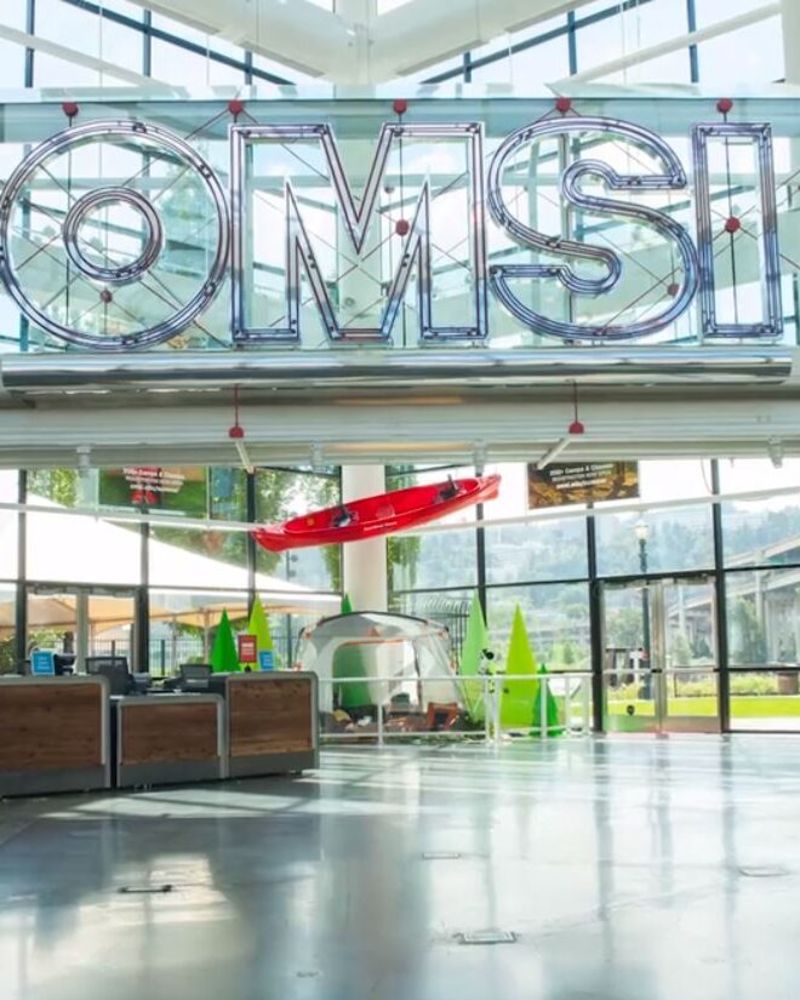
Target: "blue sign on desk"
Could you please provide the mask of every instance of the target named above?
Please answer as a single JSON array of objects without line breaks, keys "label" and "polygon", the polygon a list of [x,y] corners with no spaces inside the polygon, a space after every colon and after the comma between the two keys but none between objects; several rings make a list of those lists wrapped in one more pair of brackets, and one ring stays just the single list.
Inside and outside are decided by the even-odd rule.
[{"label": "blue sign on desk", "polygon": [[274,655],[272,650],[263,650],[259,652],[259,669],[262,671],[270,671],[274,669]]},{"label": "blue sign on desk", "polygon": [[55,672],[54,661],[54,652],[51,650],[37,650],[32,652],[31,657],[31,671],[33,676],[53,676]]}]

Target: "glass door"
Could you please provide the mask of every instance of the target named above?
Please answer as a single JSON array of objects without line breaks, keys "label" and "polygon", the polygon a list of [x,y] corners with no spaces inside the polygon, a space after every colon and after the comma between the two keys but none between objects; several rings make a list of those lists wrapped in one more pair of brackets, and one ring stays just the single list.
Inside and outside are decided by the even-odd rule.
[{"label": "glass door", "polygon": [[29,584],[27,592],[27,637],[26,650],[28,657],[34,649],[49,649],[73,659],[73,668],[76,673],[85,672],[87,656],[125,656],[131,670],[135,670],[138,656],[135,646],[135,590],[131,588],[98,587],[78,585]]},{"label": "glass door", "polygon": [[655,579],[602,584],[604,727],[607,732],[720,732],[720,726],[717,646],[714,583],[710,576]]}]

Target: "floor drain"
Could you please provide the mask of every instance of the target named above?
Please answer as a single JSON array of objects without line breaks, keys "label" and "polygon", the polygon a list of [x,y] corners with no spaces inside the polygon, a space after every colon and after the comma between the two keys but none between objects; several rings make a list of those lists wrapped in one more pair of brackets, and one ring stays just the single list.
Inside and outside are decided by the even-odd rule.
[{"label": "floor drain", "polygon": [[769,878],[785,876],[789,874],[788,870],[784,868],[773,866],[752,866],[748,867],[740,867],[738,870],[741,875],[745,877],[756,878]]},{"label": "floor drain", "polygon": [[463,856],[456,852],[426,852],[422,854],[423,860],[429,861],[438,860],[458,860]]},{"label": "floor drain", "polygon": [[509,944],[517,943],[517,936],[514,932],[506,931],[490,931],[466,932],[458,934],[457,937],[460,943],[466,945],[486,945]]},{"label": "floor drain", "polygon": [[163,884],[155,886],[123,886],[118,890],[120,894],[165,894],[173,891],[173,884]]}]

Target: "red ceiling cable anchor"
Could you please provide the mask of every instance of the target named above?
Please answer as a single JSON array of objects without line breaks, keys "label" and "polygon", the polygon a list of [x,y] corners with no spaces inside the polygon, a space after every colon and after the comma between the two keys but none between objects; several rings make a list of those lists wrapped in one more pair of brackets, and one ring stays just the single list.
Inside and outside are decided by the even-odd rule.
[{"label": "red ceiling cable anchor", "polygon": [[247,474],[253,474],[255,469],[247,451],[244,441],[245,436],[245,432],[239,421],[239,387],[237,384],[234,388],[234,413],[235,417],[234,424],[228,429],[228,438],[233,441],[240,459],[243,468]]},{"label": "red ceiling cable anchor", "polygon": [[231,99],[228,103],[228,111],[235,120],[245,111],[245,102],[240,99]]},{"label": "red ceiling cable anchor", "polygon": [[572,99],[562,96],[556,99],[555,104],[555,109],[562,114],[566,114],[572,110]]},{"label": "red ceiling cable anchor", "polygon": [[578,389],[577,382],[573,382],[573,398],[574,418],[568,428],[568,433],[571,435],[582,435],[585,431],[585,425],[579,420],[578,405]]},{"label": "red ceiling cable anchor", "polygon": [[76,102],[70,101],[66,101],[62,103],[62,111],[68,119],[71,126],[73,119],[79,114],[79,106]]},{"label": "red ceiling cable anchor", "polygon": [[239,421],[239,387],[237,384],[234,388],[234,413],[235,417],[234,424],[229,428],[228,433],[229,438],[233,440],[242,440],[245,436],[245,432]]},{"label": "red ceiling cable anchor", "polygon": [[394,100],[392,105],[394,113],[400,116],[404,115],[408,109],[408,100],[401,98],[399,98]]}]

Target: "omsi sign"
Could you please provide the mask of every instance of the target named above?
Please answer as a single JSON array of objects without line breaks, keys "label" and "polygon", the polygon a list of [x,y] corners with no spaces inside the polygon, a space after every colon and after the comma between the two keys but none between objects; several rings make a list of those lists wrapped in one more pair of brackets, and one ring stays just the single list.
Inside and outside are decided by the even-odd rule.
[{"label": "omsi sign", "polygon": [[[134,121],[93,121],[58,133],[33,150],[5,182],[0,199],[0,276],[9,294],[34,326],[69,344],[97,350],[125,350],[162,344],[193,327],[214,338],[200,321],[230,277],[230,339],[234,345],[391,344],[402,334],[425,343],[480,344],[488,339],[490,292],[518,325],[569,344],[640,339],[674,324],[699,296],[698,330],[704,338],[777,338],[783,331],[772,132],[768,124],[704,123],[692,128],[693,198],[688,195],[687,173],[673,147],[646,127],[603,117],[547,117],[511,133],[486,164],[482,124],[384,123],[376,140],[350,139],[340,145],[328,124],[230,126],[230,191],[194,146],[162,127]],[[741,229],[757,250],[762,304],[720,319],[719,263]],[[732,211],[731,174],[718,168],[722,147],[752,156],[757,176],[747,188],[757,232],[751,232]],[[85,179],[94,171],[115,178],[105,188]],[[693,202],[695,237],[682,222]]]}]

